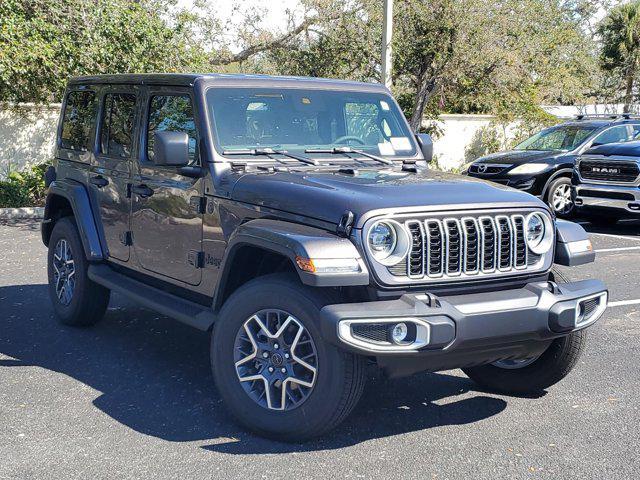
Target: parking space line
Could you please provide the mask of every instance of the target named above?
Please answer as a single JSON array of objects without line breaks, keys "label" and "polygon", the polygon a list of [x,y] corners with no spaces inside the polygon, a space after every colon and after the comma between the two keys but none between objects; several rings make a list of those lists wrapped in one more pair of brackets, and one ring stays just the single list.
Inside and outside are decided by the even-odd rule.
[{"label": "parking space line", "polygon": [[599,249],[593,250],[597,253],[611,252],[622,251],[636,250],[640,250],[640,246],[634,246],[632,247],[623,247],[609,248]]},{"label": "parking space line", "polygon": [[640,304],[640,299],[637,299],[633,300],[628,300],[620,301],[608,302],[608,306],[610,307],[621,306],[631,305]]}]

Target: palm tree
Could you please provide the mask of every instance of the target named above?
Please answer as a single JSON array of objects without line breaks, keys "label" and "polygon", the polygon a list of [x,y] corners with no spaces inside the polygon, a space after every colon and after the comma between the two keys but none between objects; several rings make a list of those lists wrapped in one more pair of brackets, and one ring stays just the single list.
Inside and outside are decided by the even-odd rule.
[{"label": "palm tree", "polygon": [[602,38],[603,44],[601,59],[602,67],[606,70],[619,74],[624,86],[625,93],[624,100],[624,112],[630,112],[634,98],[634,87],[636,75],[640,73],[640,1],[635,1],[620,5],[611,10],[599,26],[598,31]]}]

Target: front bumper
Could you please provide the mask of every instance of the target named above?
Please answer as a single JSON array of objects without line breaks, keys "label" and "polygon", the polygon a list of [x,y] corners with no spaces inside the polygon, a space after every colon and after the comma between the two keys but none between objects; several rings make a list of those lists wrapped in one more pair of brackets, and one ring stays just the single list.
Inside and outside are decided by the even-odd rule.
[{"label": "front bumper", "polygon": [[[608,293],[604,284],[596,279],[558,285],[552,282],[530,283],[523,288],[485,293],[439,297],[429,294],[407,294],[395,300],[347,304],[327,305],[321,311],[322,336],[341,348],[361,354],[377,357],[380,365],[392,370],[394,375],[407,374],[422,370],[434,371],[483,364],[505,359],[527,358],[542,353],[553,339],[587,327],[595,322],[606,309]],[[382,341],[384,329],[401,322],[415,325],[415,342],[403,345],[394,344],[390,337]],[[365,333],[353,326],[368,325]]]},{"label": "front bumper", "polygon": [[589,207],[598,208],[613,209],[622,212],[640,215],[640,187],[627,185],[612,185],[582,183],[574,188],[574,201],[578,208],[587,210]]}]

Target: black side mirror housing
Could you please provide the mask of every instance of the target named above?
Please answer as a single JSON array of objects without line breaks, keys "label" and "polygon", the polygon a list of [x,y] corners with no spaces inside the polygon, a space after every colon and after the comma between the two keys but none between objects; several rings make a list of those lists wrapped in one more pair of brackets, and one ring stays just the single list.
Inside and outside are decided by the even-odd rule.
[{"label": "black side mirror housing", "polygon": [[422,153],[425,161],[428,164],[432,162],[433,156],[433,143],[430,135],[422,133],[418,133],[415,137]]},{"label": "black side mirror housing", "polygon": [[186,166],[189,162],[189,138],[187,133],[174,131],[160,131],[154,133],[154,141],[153,150],[154,154],[153,161],[157,166]]}]

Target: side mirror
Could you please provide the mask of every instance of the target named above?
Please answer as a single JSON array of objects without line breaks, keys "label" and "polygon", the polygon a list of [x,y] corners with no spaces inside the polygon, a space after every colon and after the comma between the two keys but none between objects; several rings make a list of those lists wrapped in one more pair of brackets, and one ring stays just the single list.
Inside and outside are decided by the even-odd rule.
[{"label": "side mirror", "polygon": [[418,133],[420,134],[416,134],[416,139],[419,146],[423,155],[424,159],[427,164],[431,163],[433,156],[433,143],[430,135],[426,134]]},{"label": "side mirror", "polygon": [[184,132],[168,131],[160,131],[154,133],[154,141],[153,150],[154,154],[153,161],[157,166],[186,166],[189,162],[189,139],[188,134]]}]

